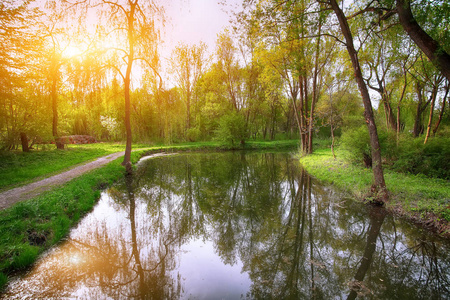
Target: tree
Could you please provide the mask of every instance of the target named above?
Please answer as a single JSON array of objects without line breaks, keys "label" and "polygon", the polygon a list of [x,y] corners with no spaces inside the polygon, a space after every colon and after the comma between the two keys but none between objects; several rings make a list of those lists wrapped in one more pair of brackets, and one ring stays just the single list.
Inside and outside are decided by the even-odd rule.
[{"label": "tree", "polygon": [[29,94],[30,90],[26,88],[30,81],[30,72],[33,68],[37,51],[41,45],[40,39],[36,38],[33,28],[36,18],[40,16],[40,12],[36,9],[31,9],[29,5],[31,1],[16,1],[7,0],[0,2],[0,42],[2,46],[0,52],[0,131],[6,133],[0,136],[3,144],[2,148],[12,149],[16,147],[16,141],[20,135],[21,141],[23,151],[28,151],[28,141],[27,134],[33,114],[33,109],[38,108]]},{"label": "tree", "polygon": [[372,166],[374,178],[374,187],[376,199],[376,202],[383,203],[387,201],[389,197],[384,178],[381,156],[381,151],[378,137],[377,128],[375,123],[371,101],[369,93],[362,74],[357,52],[355,48],[352,34],[346,17],[336,1],[337,0],[330,0],[329,3],[335,14],[339,22],[340,29],[344,37],[346,42],[345,44],[352,63],[355,79],[361,94],[365,110],[364,115],[370,136],[370,140],[372,160]]},{"label": "tree", "polygon": [[[428,34],[427,34],[417,22],[412,13],[411,8],[411,0],[396,0],[396,7],[400,23],[404,29],[412,39],[431,61],[442,73],[450,81],[450,56],[442,46]],[[448,10],[448,4],[443,4],[444,10],[442,11]]]},{"label": "tree", "polygon": [[191,129],[191,107],[196,85],[203,73],[205,68],[207,45],[201,42],[198,46],[196,45],[188,46],[184,44],[179,44],[173,51],[171,61],[172,74],[174,74],[179,87],[183,95],[186,105],[186,130]]},{"label": "tree", "polygon": [[226,31],[218,35],[216,53],[218,66],[225,85],[230,103],[235,111],[240,111],[247,104],[241,88],[242,82],[242,70],[237,59],[236,54],[237,50],[231,35],[228,31]]},{"label": "tree", "polygon": [[317,115],[323,126],[330,126],[331,142],[331,149],[333,157],[336,158],[334,150],[335,144],[335,131],[339,128],[346,126],[348,128],[352,119],[356,117],[359,121],[362,108],[360,104],[360,100],[356,92],[353,87],[354,83],[344,79],[339,73],[335,78],[327,78],[325,85],[327,89],[328,95],[324,95],[319,100],[317,106]]},{"label": "tree", "polygon": [[[123,80],[124,86],[124,100],[125,104],[124,113],[124,119],[126,135],[126,146],[124,158],[122,165],[130,167],[132,136],[130,114],[131,116],[130,94],[132,82],[132,71],[133,67],[137,61],[144,62],[143,67],[148,68],[157,73],[158,62],[157,49],[158,31],[155,25],[155,21],[157,17],[162,15],[162,10],[154,1],[132,0],[84,0],[72,3],[68,0],[69,6],[75,9],[82,5],[88,9],[98,9],[100,13],[105,19],[100,21],[99,27],[104,26],[108,28],[96,33],[99,34],[101,39],[107,40],[115,43],[115,45],[107,48],[105,52],[114,52],[117,59],[109,65],[112,68],[119,74]],[[160,76],[160,87],[162,87],[162,82]],[[83,15],[79,20],[83,22]],[[121,70],[123,66],[125,73]]]},{"label": "tree", "polygon": [[[301,147],[304,154],[313,153],[313,139],[315,128],[315,106],[322,92],[324,68],[334,47],[329,45],[325,46],[329,38],[324,35],[323,28],[329,13],[320,2],[303,0],[297,1],[273,1],[259,1],[254,7],[246,21],[251,24],[258,25],[261,44],[266,47],[268,51],[274,53],[269,65],[279,72],[285,83],[285,93],[289,98],[301,140]],[[247,5],[251,7],[251,1],[246,1]]]},{"label": "tree", "polygon": [[70,69],[68,66],[73,55],[68,49],[72,46],[71,37],[74,33],[69,30],[69,16],[68,11],[64,10],[61,2],[53,0],[45,2],[44,10],[44,14],[39,23],[39,29],[42,33],[42,38],[45,44],[44,49],[42,52],[40,65],[44,74],[46,74],[46,82],[52,109],[52,133],[57,149],[64,149],[64,141],[61,140],[59,127],[60,119],[60,111],[59,107],[61,95],[61,87],[69,76]]}]

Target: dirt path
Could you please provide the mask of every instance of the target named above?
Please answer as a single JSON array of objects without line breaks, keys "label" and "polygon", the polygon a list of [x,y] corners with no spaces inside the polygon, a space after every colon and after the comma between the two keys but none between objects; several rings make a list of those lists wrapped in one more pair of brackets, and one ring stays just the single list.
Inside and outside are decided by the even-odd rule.
[{"label": "dirt path", "polygon": [[[0,193],[0,210],[7,208],[18,202],[26,200],[35,197],[44,192],[49,190],[58,185],[63,184],[91,170],[98,168],[124,155],[124,151],[104,156],[92,161],[51,177],[9,190]],[[166,155],[165,153],[159,153],[149,156],[152,157]],[[142,149],[137,149],[134,151],[140,150],[144,150]]]}]

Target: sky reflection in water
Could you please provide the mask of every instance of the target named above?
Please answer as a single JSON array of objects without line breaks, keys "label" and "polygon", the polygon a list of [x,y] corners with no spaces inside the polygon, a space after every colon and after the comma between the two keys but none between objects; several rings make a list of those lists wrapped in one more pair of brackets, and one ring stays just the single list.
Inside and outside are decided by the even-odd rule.
[{"label": "sky reflection in water", "polygon": [[449,242],[431,236],[415,227],[387,216],[382,210],[361,205],[310,178],[287,153],[256,153],[231,152],[204,154],[184,154],[147,160],[140,165],[134,174],[103,193],[95,209],[72,231],[68,241],[46,254],[30,273],[11,284],[4,298],[71,297],[82,299],[253,299],[354,299],[359,296],[368,299],[449,299],[450,273]]}]

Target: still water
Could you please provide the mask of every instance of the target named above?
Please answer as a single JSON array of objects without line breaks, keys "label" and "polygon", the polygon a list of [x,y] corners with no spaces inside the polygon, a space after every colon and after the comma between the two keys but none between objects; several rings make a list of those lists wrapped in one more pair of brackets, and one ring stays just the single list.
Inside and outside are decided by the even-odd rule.
[{"label": "still water", "polygon": [[450,299],[450,244],[412,225],[385,214],[383,210],[360,204],[334,189],[311,178],[288,153],[260,153],[229,152],[202,154],[181,154],[142,161],[134,174],[104,192],[94,210],[75,227],[66,241],[43,256],[32,271],[11,283],[4,297],[23,299],[48,298],[91,299],[385,299]]}]

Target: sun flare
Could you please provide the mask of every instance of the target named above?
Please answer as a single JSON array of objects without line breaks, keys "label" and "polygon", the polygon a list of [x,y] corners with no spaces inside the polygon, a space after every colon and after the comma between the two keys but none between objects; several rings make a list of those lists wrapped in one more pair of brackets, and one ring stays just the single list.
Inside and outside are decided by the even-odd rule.
[{"label": "sun flare", "polygon": [[79,46],[72,45],[68,45],[63,51],[63,56],[66,57],[70,58],[82,55],[85,51],[86,50],[82,50]]}]

